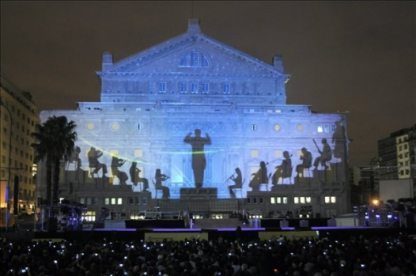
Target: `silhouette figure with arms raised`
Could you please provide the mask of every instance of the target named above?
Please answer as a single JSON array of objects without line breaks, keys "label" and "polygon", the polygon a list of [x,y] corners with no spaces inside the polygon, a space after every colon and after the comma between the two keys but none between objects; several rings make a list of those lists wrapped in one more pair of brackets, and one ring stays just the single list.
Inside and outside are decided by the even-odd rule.
[{"label": "silhouette figure with arms raised", "polygon": [[104,164],[99,162],[98,160],[103,154],[100,150],[96,150],[95,147],[91,147],[87,154],[88,158],[89,165],[91,177],[93,177],[93,175],[98,173],[98,171],[102,169],[102,177],[105,177],[107,172],[107,166]]},{"label": "silhouette figure with arms raised", "polygon": [[203,185],[204,176],[204,172],[206,167],[206,161],[204,149],[204,145],[211,145],[211,140],[208,134],[204,137],[201,136],[201,129],[194,129],[194,137],[190,136],[193,134],[189,133],[184,139],[184,142],[190,144],[192,147],[192,166],[194,177],[195,184],[196,188],[201,188]]}]

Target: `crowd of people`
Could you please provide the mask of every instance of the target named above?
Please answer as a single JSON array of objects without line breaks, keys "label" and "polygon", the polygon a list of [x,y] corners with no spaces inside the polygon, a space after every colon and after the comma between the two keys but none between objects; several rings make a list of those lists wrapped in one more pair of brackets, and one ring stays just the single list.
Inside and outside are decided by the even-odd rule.
[{"label": "crowd of people", "polygon": [[226,240],[220,237],[214,240],[193,240],[156,242],[109,240],[105,239],[98,241],[29,241],[0,241],[0,275],[207,275],[211,276],[220,275],[310,275],[315,276],[332,275],[416,275],[416,239],[410,235],[401,234],[397,236],[377,237],[352,236],[343,239],[326,237],[318,239],[304,238],[291,240],[281,237],[266,241]]}]

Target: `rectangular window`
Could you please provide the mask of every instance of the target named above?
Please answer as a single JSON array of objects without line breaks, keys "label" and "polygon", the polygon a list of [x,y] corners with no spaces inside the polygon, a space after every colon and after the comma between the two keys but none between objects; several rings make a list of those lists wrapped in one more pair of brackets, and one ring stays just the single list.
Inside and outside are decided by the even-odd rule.
[{"label": "rectangular window", "polygon": [[117,198],[117,203],[118,205],[122,205],[123,203],[121,202],[123,202],[122,198]]},{"label": "rectangular window", "polygon": [[180,82],[179,81],[178,86],[179,93],[186,93],[187,91],[187,87],[186,83],[182,82]]},{"label": "rectangular window", "polygon": [[96,215],[95,211],[87,211],[86,213],[82,215],[82,220],[84,220],[88,222],[93,222],[95,221],[95,217]]},{"label": "rectangular window", "polygon": [[331,203],[336,203],[336,197],[335,196],[331,196]]},{"label": "rectangular window", "polygon": [[276,198],[275,197],[271,197],[270,200],[271,205],[272,204],[276,204]]},{"label": "rectangular window", "polygon": [[230,85],[227,83],[223,83],[222,87],[223,89],[223,93],[226,94],[230,94]]},{"label": "rectangular window", "polygon": [[116,198],[111,198],[111,205],[116,205]]},{"label": "rectangular window", "polygon": [[81,204],[85,204],[85,198],[81,197],[79,200]]},{"label": "rectangular window", "polygon": [[294,204],[299,204],[299,197],[294,197]]},{"label": "rectangular window", "polygon": [[325,196],[324,201],[325,199],[325,204],[331,203],[330,202],[330,197],[329,196]]},{"label": "rectangular window", "polygon": [[159,82],[159,93],[165,93],[167,89],[167,83],[165,82]]},{"label": "rectangular window", "polygon": [[193,83],[191,83],[190,88],[192,94],[195,94],[199,91],[197,90],[198,88],[197,84]]},{"label": "rectangular window", "polygon": [[300,197],[300,202],[301,204],[305,204],[305,197]]},{"label": "rectangular window", "polygon": [[284,197],[282,198],[283,204],[287,204],[288,202],[288,198],[286,197]]},{"label": "rectangular window", "polygon": [[311,197],[306,197],[305,200],[306,198],[306,203],[311,203]]},{"label": "rectangular window", "polygon": [[209,89],[209,87],[208,83],[201,83],[200,85],[200,89],[201,93],[205,94],[208,93]]},{"label": "rectangular window", "polygon": [[280,204],[282,203],[282,198],[281,197],[277,197],[277,203]]}]

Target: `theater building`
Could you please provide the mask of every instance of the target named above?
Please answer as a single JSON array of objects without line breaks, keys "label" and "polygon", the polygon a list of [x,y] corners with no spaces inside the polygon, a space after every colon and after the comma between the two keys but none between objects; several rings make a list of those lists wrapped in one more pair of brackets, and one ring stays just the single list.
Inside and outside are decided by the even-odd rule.
[{"label": "theater building", "polygon": [[[271,65],[207,36],[201,31],[198,21],[190,19],[187,32],[117,62],[107,51],[103,54],[101,71],[97,73],[101,81],[101,98],[99,102],[79,102],[77,110],[62,110],[42,111],[40,116],[43,123],[48,117],[64,115],[76,123],[78,136],[75,152],[68,162],[63,162],[60,188],[62,197],[88,204],[89,219],[94,220],[103,206],[112,212],[112,218],[136,218],[141,211],[158,209],[163,212],[185,211],[210,215],[226,214],[231,212],[242,211],[263,216],[278,216],[290,212],[294,215],[327,216],[349,212],[349,186],[347,180],[347,124],[345,114],[327,114],[312,112],[308,105],[287,104],[285,85],[289,80],[280,56],[274,56]],[[42,185],[45,172],[41,169],[39,173],[39,197],[45,197],[45,189]],[[241,188],[229,189],[236,182]],[[241,173],[238,181],[237,167]]]}]

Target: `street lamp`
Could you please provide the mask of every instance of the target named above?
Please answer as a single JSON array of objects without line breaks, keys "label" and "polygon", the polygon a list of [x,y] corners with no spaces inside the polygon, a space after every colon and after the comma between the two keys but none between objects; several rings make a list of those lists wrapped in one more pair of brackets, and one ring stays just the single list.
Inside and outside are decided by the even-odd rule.
[{"label": "street lamp", "polygon": [[3,106],[4,108],[8,113],[10,121],[9,142],[8,164],[8,179],[6,191],[6,212],[5,218],[6,224],[6,230],[8,229],[9,219],[10,198],[10,192],[11,172],[11,163],[12,143],[12,129],[13,123],[12,114],[7,105],[3,102],[1,98],[0,99],[0,106]]}]

